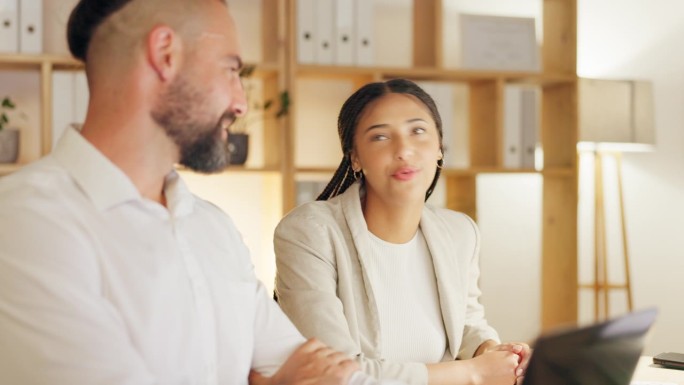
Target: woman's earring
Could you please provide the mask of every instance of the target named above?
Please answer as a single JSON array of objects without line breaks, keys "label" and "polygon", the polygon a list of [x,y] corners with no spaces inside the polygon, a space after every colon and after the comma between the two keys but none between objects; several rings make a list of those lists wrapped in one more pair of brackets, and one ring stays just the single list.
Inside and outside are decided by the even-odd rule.
[{"label": "woman's earring", "polygon": [[437,161],[437,167],[438,169],[442,169],[443,167],[443,162],[444,164],[443,158],[439,158]]},{"label": "woman's earring", "polygon": [[361,170],[353,170],[353,175],[355,180],[358,181],[363,177],[363,174]]}]

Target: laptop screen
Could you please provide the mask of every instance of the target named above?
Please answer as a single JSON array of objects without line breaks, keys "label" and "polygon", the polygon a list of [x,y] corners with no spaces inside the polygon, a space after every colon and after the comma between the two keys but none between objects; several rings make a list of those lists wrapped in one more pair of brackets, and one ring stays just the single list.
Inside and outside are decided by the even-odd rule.
[{"label": "laptop screen", "polygon": [[624,316],[588,326],[554,333],[542,336],[536,341],[523,384],[532,385],[628,385],[635,369],[643,348],[645,335],[655,320],[657,310],[653,308],[631,313]]}]

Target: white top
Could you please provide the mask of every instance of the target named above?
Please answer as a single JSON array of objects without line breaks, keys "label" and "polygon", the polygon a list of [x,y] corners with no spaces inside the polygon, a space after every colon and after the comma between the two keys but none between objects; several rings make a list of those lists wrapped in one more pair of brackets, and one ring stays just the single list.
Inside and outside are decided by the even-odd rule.
[{"label": "white top", "polygon": [[418,230],[412,240],[404,244],[395,244],[384,241],[369,232],[371,243],[371,251],[368,256],[368,275],[373,284],[375,298],[377,302],[382,344],[382,357],[392,361],[433,363],[441,361],[445,355],[447,342],[446,335],[439,305],[436,281],[432,259],[422,231]]},{"label": "white top", "polygon": [[246,384],[251,367],[269,376],[304,340],[255,278],[248,252],[231,220],[216,207],[192,195],[175,171],[169,174],[164,187],[169,209],[142,197],[127,177],[75,131],[69,130],[64,135],[52,155],[0,180],[0,384],[76,384],[125,385],[162,384]]}]

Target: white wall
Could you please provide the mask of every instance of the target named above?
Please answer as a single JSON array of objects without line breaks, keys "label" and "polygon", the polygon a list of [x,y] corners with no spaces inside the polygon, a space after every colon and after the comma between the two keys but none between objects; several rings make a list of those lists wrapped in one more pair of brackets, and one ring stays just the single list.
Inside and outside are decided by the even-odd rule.
[{"label": "white wall", "polygon": [[[684,351],[684,334],[681,330],[684,319],[684,208],[684,3],[680,0],[655,0],[647,2],[640,0],[579,0],[578,47],[578,71],[580,76],[591,77],[644,79],[654,81],[656,143],[655,152],[625,154],[623,160],[624,193],[635,307],[639,308],[654,305],[660,309],[660,314],[646,349],[646,354],[655,354],[662,351]],[[580,223],[581,236],[590,242],[585,230],[592,228],[590,222],[583,217]],[[581,193],[582,204],[591,204],[590,196]],[[590,256],[582,246],[581,259],[586,262]],[[587,316],[586,306],[582,313]],[[583,178],[582,183],[591,183]]]}]

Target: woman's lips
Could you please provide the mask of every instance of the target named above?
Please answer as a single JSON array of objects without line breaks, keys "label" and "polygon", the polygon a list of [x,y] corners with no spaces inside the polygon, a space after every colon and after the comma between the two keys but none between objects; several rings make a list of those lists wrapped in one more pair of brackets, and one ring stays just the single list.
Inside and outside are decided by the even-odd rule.
[{"label": "woman's lips", "polygon": [[418,172],[418,169],[410,167],[403,167],[393,172],[392,177],[398,180],[405,181],[413,179]]}]

